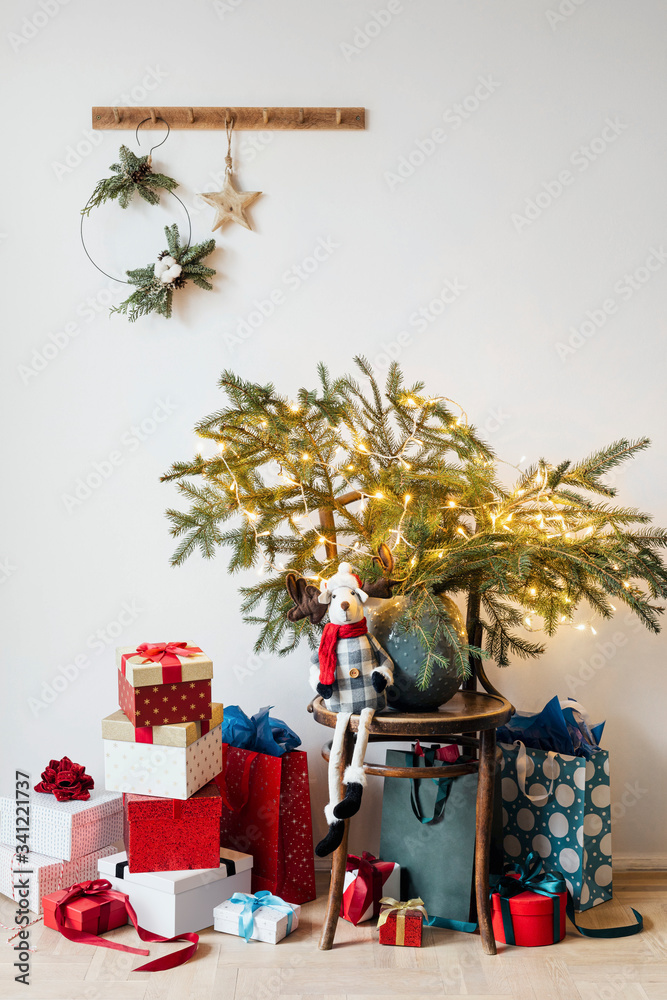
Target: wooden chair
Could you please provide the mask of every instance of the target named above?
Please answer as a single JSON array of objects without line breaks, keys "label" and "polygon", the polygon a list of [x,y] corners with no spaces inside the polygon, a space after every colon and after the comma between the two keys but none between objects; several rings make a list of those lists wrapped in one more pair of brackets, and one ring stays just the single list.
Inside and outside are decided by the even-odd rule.
[{"label": "wooden chair", "polygon": [[[398,742],[434,739],[478,747],[478,760],[464,764],[447,766],[446,775],[451,776],[478,771],[479,777],[476,808],[475,895],[482,946],[485,954],[496,955],[496,947],[492,929],[489,892],[489,855],[496,761],[496,728],[506,722],[514,711],[511,704],[496,691],[480,670],[480,678],[489,693],[481,693],[470,689],[472,684],[457,693],[435,713],[403,713],[390,710],[375,716],[372,724],[370,742]],[[344,840],[333,855],[331,879],[325,921],[319,944],[320,950],[332,949],[341,904],[346,867],[349,820],[345,820]],[[411,778],[425,776],[422,768],[364,764],[365,773],[385,777]],[[327,710],[321,698],[317,698],[308,706],[318,724],[333,728],[336,724],[336,714]],[[359,717],[352,716],[345,740],[341,775],[351,758]],[[328,760],[331,745],[331,741],[323,746],[322,755]]]}]

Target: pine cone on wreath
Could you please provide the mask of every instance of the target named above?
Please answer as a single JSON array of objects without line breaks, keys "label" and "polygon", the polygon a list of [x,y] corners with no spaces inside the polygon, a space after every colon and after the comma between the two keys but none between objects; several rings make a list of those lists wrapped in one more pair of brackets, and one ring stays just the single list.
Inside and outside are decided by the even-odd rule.
[{"label": "pine cone on wreath", "polygon": [[151,164],[147,161],[142,163],[133,171],[129,175],[131,179],[134,183],[140,183],[148,174],[152,173]]}]

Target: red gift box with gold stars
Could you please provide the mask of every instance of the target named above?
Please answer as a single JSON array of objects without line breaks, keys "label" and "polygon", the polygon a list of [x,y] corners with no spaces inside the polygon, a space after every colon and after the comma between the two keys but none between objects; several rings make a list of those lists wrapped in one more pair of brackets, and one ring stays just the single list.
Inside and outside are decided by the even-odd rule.
[{"label": "red gift box with gold stars", "polygon": [[136,647],[121,647],[117,651],[119,706],[135,727],[160,726],[178,723],[203,721],[211,719],[211,679],[213,671],[212,662],[200,648],[184,642],[173,643],[143,643]]}]

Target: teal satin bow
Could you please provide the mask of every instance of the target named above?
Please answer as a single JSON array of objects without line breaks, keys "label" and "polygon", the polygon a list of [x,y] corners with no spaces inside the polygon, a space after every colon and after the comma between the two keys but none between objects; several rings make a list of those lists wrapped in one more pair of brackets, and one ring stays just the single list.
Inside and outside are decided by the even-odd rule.
[{"label": "teal satin bow", "polygon": [[[543,861],[536,852],[530,852],[523,863],[514,863],[507,867],[504,874],[499,881],[500,887],[496,890],[503,895],[513,896],[522,891],[534,891],[549,895],[556,893],[566,892],[567,888],[564,876],[559,872],[540,871],[543,867]],[[524,888],[516,888],[518,884]]]},{"label": "teal satin bow", "polygon": [[289,935],[292,929],[294,911],[290,904],[279,897],[272,894],[267,890],[260,890],[254,894],[236,893],[230,898],[230,902],[243,904],[243,908],[239,916],[239,935],[245,939],[246,943],[250,941],[254,927],[254,912],[263,906],[269,906],[287,913],[287,934]]},{"label": "teal satin bow", "polygon": [[592,929],[579,927],[576,922],[573,898],[567,887],[564,876],[559,872],[541,872],[543,861],[536,852],[530,852],[523,863],[515,863],[508,866],[502,876],[492,876],[490,880],[491,893],[497,892],[500,897],[501,914],[506,943],[514,945],[515,941],[510,905],[510,899],[521,892],[530,891],[554,898],[553,915],[553,943],[560,941],[561,901],[559,894],[567,892],[566,914],[578,932],[584,936],[604,938],[611,938],[629,936],[639,932],[643,926],[642,914],[633,909],[637,923],[620,927]]}]

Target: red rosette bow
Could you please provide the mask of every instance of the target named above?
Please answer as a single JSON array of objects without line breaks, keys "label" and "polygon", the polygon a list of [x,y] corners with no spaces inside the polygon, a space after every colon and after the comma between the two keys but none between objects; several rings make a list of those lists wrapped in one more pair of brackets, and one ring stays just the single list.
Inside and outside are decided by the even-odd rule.
[{"label": "red rosette bow", "polygon": [[33,787],[36,792],[53,794],[58,802],[77,800],[88,800],[90,796],[90,789],[94,789],[94,779],[89,775],[85,773],[85,766],[73,762],[66,756],[59,760],[51,759],[41,776],[42,781]]}]

